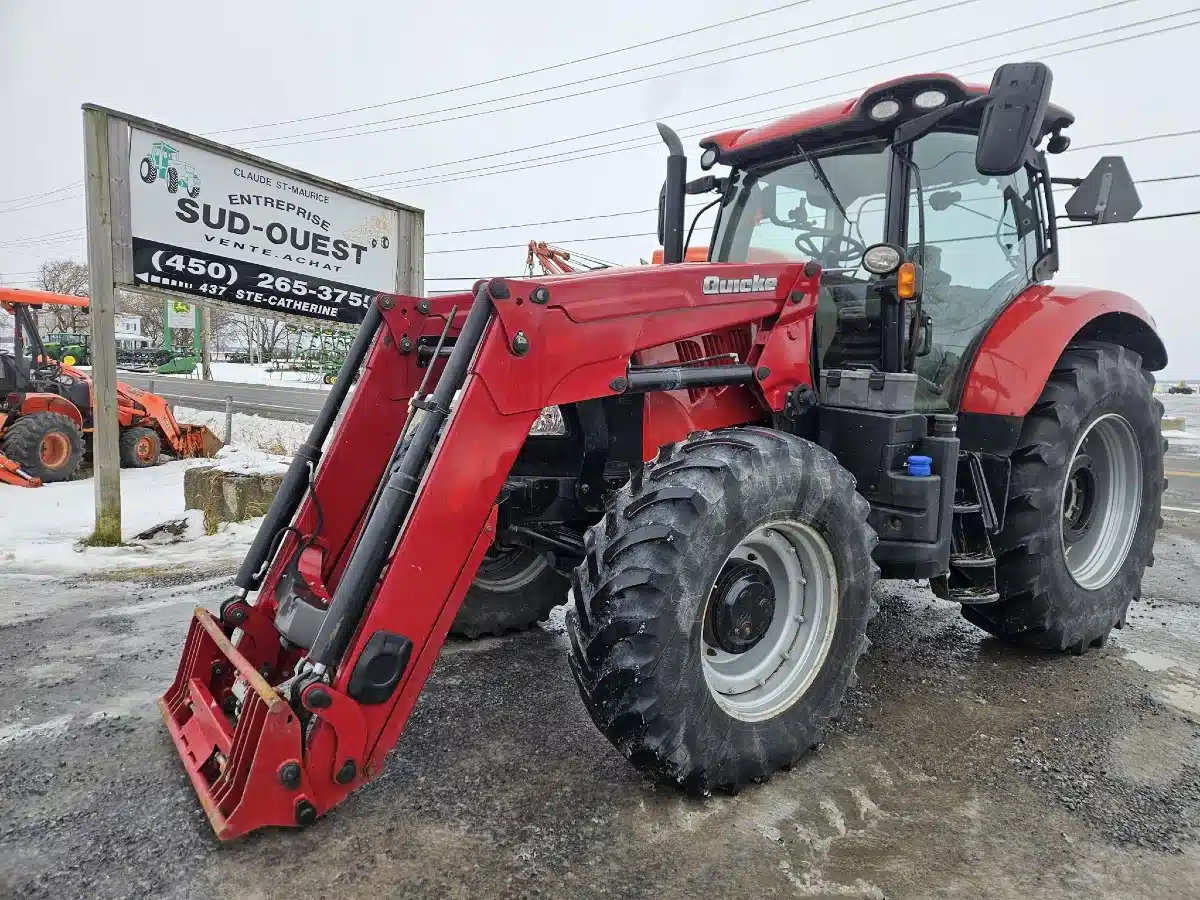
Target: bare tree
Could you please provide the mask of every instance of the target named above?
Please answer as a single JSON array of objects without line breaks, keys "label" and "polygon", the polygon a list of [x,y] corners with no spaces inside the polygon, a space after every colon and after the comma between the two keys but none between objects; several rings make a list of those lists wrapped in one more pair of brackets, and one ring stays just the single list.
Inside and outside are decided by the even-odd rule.
[{"label": "bare tree", "polygon": [[[41,290],[62,294],[86,297],[89,293],[87,265],[70,259],[43,261],[34,279],[34,286]],[[47,307],[43,312],[51,319],[52,327],[48,330],[63,332],[84,332],[90,329],[90,315],[87,308],[61,306]]]}]

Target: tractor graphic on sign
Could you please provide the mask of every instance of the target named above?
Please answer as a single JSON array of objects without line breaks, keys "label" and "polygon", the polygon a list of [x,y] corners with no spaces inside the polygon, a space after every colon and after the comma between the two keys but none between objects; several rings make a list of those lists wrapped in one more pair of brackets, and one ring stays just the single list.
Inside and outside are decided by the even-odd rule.
[{"label": "tractor graphic on sign", "polygon": [[152,184],[159,178],[166,180],[168,192],[175,194],[181,186],[191,198],[197,197],[200,191],[200,179],[193,165],[174,158],[179,151],[165,141],[156,141],[152,146],[149,154],[141,160],[139,168],[140,177],[146,184]]}]

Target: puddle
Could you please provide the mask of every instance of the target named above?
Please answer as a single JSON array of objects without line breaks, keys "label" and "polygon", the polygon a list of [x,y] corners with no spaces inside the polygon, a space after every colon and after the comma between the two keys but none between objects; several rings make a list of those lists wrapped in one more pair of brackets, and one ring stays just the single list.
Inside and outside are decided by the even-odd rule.
[{"label": "puddle", "polygon": [[1167,657],[1151,652],[1140,650],[1126,651],[1124,658],[1151,672],[1160,672],[1174,667],[1178,665],[1176,661]]},{"label": "puddle", "polygon": [[1187,715],[1200,716],[1200,689],[1187,683],[1176,682],[1163,687],[1159,694],[1160,699],[1166,704]]}]

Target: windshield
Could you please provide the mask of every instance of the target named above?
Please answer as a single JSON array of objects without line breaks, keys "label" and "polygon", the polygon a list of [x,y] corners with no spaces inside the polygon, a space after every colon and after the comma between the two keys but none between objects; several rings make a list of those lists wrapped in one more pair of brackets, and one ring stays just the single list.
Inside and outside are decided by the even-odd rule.
[{"label": "windshield", "polygon": [[[888,142],[874,141],[830,150],[767,167],[736,172],[724,200],[710,258],[716,262],[769,262],[817,260],[823,269],[816,323],[818,358],[822,367],[879,363],[878,328],[879,300],[871,285],[877,279],[859,267],[865,247],[884,240],[890,154]],[[922,214],[925,228],[922,311],[933,319],[932,349],[915,363],[920,380],[919,404],[922,409],[948,409],[951,403],[950,390],[967,348],[994,315],[1031,280],[1033,266],[1043,248],[1038,188],[1028,169],[1002,178],[982,176],[975,168],[976,134],[934,131],[912,144],[913,187],[909,197],[907,248],[915,260]]]}]

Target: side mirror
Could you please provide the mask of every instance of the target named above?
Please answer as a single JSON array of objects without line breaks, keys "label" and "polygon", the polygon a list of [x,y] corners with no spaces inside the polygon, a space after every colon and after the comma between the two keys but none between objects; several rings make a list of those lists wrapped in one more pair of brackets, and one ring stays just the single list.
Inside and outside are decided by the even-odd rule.
[{"label": "side mirror", "polygon": [[1048,105],[1052,82],[1052,74],[1047,66],[1041,63],[1016,63],[1003,65],[996,70],[981,118],[979,138],[976,151],[976,167],[981,175],[996,177],[1011,175],[1022,168],[1027,155],[1038,140]]},{"label": "side mirror", "polygon": [[1069,220],[1089,222],[1093,224],[1107,224],[1129,222],[1141,210],[1141,202],[1134,182],[1123,159],[1114,156],[1101,158],[1086,178],[1079,185],[1064,205]]}]

